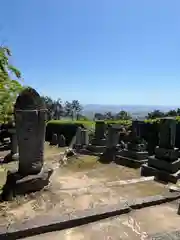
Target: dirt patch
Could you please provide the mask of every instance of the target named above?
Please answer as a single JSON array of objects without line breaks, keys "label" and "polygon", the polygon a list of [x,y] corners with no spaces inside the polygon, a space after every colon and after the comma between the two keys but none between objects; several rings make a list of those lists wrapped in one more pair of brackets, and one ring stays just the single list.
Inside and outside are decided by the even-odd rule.
[{"label": "dirt patch", "polygon": [[88,177],[95,177],[101,179],[102,177],[102,179],[106,178],[106,180],[111,181],[119,180],[123,180],[135,178],[139,178],[140,176],[140,170],[138,169],[134,169],[122,166],[117,165],[113,163],[112,163],[108,165],[107,165],[100,169],[99,168],[97,172],[93,171],[94,172],[89,171],[87,174]]}]

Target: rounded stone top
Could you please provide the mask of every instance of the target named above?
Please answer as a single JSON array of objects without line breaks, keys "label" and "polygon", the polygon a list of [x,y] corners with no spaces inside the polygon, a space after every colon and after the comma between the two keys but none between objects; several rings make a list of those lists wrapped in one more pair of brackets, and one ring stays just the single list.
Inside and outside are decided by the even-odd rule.
[{"label": "rounded stone top", "polygon": [[28,87],[21,92],[17,98],[14,108],[16,109],[14,110],[42,110],[46,108],[44,102],[36,90],[32,88]]}]

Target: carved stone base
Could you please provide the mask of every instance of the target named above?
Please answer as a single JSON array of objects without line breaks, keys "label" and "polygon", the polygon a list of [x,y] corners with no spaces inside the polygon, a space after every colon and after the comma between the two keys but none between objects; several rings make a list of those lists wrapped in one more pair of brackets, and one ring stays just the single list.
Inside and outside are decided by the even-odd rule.
[{"label": "carved stone base", "polygon": [[125,156],[123,157],[127,157],[137,160],[143,160],[148,158],[148,153],[147,151],[141,152],[139,152],[131,150],[126,150],[126,149],[122,151],[120,155]]},{"label": "carved stone base", "polygon": [[121,155],[117,155],[115,159],[115,161],[116,163],[121,165],[124,166],[132,168],[140,168],[142,164],[147,163],[148,159],[146,159],[140,160],[128,157],[125,157]]},{"label": "carved stone base", "polygon": [[103,139],[92,139],[92,145],[99,146],[105,146],[107,141],[105,138]]},{"label": "carved stone base", "polygon": [[102,163],[111,163],[109,162],[115,161],[116,153],[116,148],[106,148],[103,154],[100,156],[99,161]]},{"label": "carved stone base", "polygon": [[169,162],[165,160],[155,158],[154,156],[150,156],[148,159],[148,166],[156,168],[160,170],[166,171],[170,173],[176,173],[179,169],[180,171],[180,159],[176,160],[172,162]]},{"label": "carved stone base", "polygon": [[162,181],[167,182],[171,182],[175,184],[176,184],[177,180],[180,179],[180,170],[173,174],[170,173],[162,170],[160,170],[156,168],[151,167],[146,164],[143,164],[141,168],[141,176],[155,176],[156,179]]},{"label": "carved stone base", "polygon": [[19,154],[18,153],[14,154],[10,153],[6,155],[3,160],[2,163],[8,163],[14,161],[18,161],[19,159]]},{"label": "carved stone base", "polygon": [[83,148],[81,149],[76,149],[76,151],[78,154],[85,155],[94,156],[98,156],[98,157],[102,155],[101,151],[100,153],[96,152],[93,152],[87,149],[88,148]]},{"label": "carved stone base", "polygon": [[146,145],[141,143],[137,144],[139,143],[128,143],[128,149],[134,151],[141,152],[146,151]]},{"label": "carved stone base", "polygon": [[73,149],[77,150],[77,151],[83,148],[84,147],[80,144],[74,144],[73,147]]},{"label": "carved stone base", "polygon": [[94,152],[99,153],[103,153],[105,151],[106,147],[107,146],[101,146],[97,145],[99,146],[92,145],[88,145],[87,148],[88,150]]},{"label": "carved stone base", "polygon": [[170,161],[174,161],[178,159],[179,155],[179,149],[177,148],[172,149],[168,149],[156,147],[155,150],[155,154],[156,158],[162,159],[166,160],[166,159]]},{"label": "carved stone base", "polygon": [[3,188],[1,199],[4,201],[12,200],[16,195],[23,195],[31,192],[35,192],[40,190],[42,189],[49,184],[49,179],[53,172],[53,170],[51,169],[47,169],[43,168],[41,172],[39,174],[35,175],[31,175],[24,177],[23,177],[16,171],[8,171],[7,176],[6,182]]}]

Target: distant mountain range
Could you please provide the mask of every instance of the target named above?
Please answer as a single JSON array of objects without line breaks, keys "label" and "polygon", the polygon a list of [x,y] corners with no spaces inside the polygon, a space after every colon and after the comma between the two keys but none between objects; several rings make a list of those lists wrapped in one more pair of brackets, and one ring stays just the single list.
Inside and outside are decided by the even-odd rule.
[{"label": "distant mountain range", "polygon": [[123,110],[129,112],[133,117],[134,118],[138,118],[143,119],[148,113],[153,111],[154,110],[159,110],[165,112],[166,112],[173,109],[177,109],[179,107],[171,106],[159,106],[133,105],[108,105],[92,104],[88,104],[83,106],[83,110],[82,113],[89,118],[93,118],[95,113],[100,113],[111,112],[114,114],[119,112]]}]

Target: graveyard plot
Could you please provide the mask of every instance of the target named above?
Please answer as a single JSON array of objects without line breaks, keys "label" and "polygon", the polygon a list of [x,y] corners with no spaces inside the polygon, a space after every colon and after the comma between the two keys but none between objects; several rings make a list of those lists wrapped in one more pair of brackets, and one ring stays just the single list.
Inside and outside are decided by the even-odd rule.
[{"label": "graveyard plot", "polygon": [[[93,223],[78,227],[66,230],[49,233],[44,234],[28,238],[25,239],[30,240],[42,240],[51,239],[51,238],[55,240],[62,239],[62,240],[69,239],[75,240],[84,239],[88,240],[99,239],[127,240],[131,239],[135,240],[144,239],[150,239],[155,235],[159,237],[153,239],[178,239],[179,221],[179,217],[176,213],[178,208],[169,204],[158,205],[160,206],[151,207],[131,212],[128,214],[122,215],[118,217],[111,218]],[[144,238],[141,237],[144,236]]]},{"label": "graveyard plot", "polygon": [[[142,182],[137,181],[140,177],[140,171],[136,169],[132,169],[111,163],[109,164],[103,164],[98,161],[98,157],[94,156],[89,156],[79,155],[76,157],[72,157],[65,166],[58,166],[60,153],[65,150],[52,146],[45,142],[45,151],[44,156],[46,165],[50,166],[55,170],[51,178],[51,185],[41,191],[24,196],[18,196],[11,202],[6,202],[0,203],[0,224],[10,224],[14,222],[19,222],[34,218],[39,215],[53,215],[67,213],[79,210],[94,208],[100,205],[109,204],[115,204],[122,200],[131,200],[135,198],[150,196],[166,193],[168,190],[162,185],[151,180]],[[18,164],[17,161],[2,165],[2,171],[0,171],[0,182],[2,186],[5,183],[7,170],[17,168]],[[128,182],[133,179],[135,179],[134,183]]]},{"label": "graveyard plot", "polygon": [[[91,156],[85,156],[84,161],[81,161],[84,156],[82,156],[77,159],[73,159],[65,167],[56,168],[51,178],[51,183],[49,187],[44,190],[24,196],[19,196],[11,202],[0,203],[0,224],[7,224],[15,222],[20,222],[28,219],[32,219],[39,215],[52,215],[61,214],[78,210],[83,210],[96,207],[100,205],[109,204],[115,204],[122,200],[131,200],[135,198],[143,197],[166,193],[167,189],[162,185],[151,180],[151,181],[138,182],[141,174],[136,170],[127,168],[113,164],[102,164],[97,161],[97,157]],[[124,184],[126,180],[136,179],[137,182]],[[52,162],[51,166],[56,165],[56,162]],[[50,163],[47,159],[46,164],[50,164]]]}]

